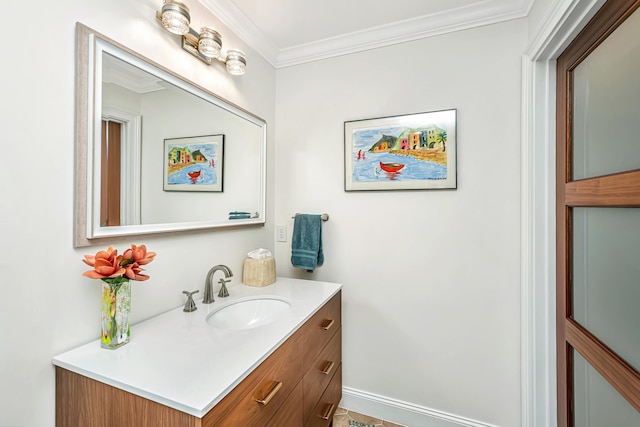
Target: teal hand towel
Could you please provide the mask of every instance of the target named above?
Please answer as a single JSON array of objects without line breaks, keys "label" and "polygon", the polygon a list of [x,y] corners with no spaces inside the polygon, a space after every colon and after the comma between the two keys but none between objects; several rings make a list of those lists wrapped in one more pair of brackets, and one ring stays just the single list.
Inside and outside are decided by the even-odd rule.
[{"label": "teal hand towel", "polygon": [[252,215],[248,214],[232,214],[234,215],[229,215],[228,219],[230,220],[239,219],[250,219]]},{"label": "teal hand towel", "polygon": [[251,218],[251,214],[249,212],[235,211],[231,211],[233,212],[229,212],[229,220],[242,219],[247,219]]},{"label": "teal hand towel", "polygon": [[312,272],[318,266],[323,264],[324,260],[322,245],[322,224],[321,215],[303,214],[296,214],[294,218],[294,227],[292,235],[292,248],[291,261],[293,266],[297,268],[302,268]]}]

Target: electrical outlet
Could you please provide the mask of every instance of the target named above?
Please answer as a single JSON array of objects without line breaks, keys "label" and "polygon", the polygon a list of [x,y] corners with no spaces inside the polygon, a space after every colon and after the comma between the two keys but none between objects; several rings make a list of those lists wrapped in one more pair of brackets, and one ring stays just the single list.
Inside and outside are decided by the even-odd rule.
[{"label": "electrical outlet", "polygon": [[276,225],[276,241],[279,242],[286,242],[287,240],[287,229],[286,225]]}]

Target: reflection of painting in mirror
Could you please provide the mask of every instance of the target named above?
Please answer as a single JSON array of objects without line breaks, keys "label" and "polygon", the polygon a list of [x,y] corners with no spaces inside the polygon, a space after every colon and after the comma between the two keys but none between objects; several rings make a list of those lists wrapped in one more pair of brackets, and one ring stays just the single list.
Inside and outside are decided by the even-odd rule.
[{"label": "reflection of painting in mirror", "polygon": [[164,191],[206,191],[219,192],[223,191],[223,157],[224,135],[210,135],[206,136],[165,139],[164,174]]}]

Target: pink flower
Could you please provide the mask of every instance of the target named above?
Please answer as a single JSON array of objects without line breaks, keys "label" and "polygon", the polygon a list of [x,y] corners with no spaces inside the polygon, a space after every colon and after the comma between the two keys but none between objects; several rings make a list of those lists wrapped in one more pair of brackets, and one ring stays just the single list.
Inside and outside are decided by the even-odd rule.
[{"label": "pink flower", "polygon": [[117,250],[114,250],[111,246],[105,251],[100,251],[94,256],[85,255],[83,260],[86,264],[94,267],[95,269],[84,272],[83,275],[87,277],[100,279],[105,278],[113,278],[124,274],[125,270],[120,264],[121,258],[117,254]]},{"label": "pink flower", "polygon": [[84,255],[83,263],[93,267],[93,269],[83,273],[83,276],[98,279],[112,279],[120,277],[138,281],[144,281],[151,278],[147,275],[141,273],[145,270],[140,266],[150,263],[157,254],[153,252],[147,252],[145,245],[131,245],[131,248],[127,249],[123,255],[118,256],[117,250],[114,250],[112,246],[105,250],[97,252],[95,256],[89,255]]},{"label": "pink flower", "polygon": [[125,266],[125,276],[132,280],[140,281],[144,281],[149,280],[150,276],[140,273],[145,270],[143,269],[136,263]]},{"label": "pink flower", "polygon": [[156,255],[156,252],[147,252],[146,246],[144,245],[137,246],[132,244],[130,249],[126,250],[123,255],[123,258],[135,261],[139,265],[145,265],[149,263],[153,260]]}]

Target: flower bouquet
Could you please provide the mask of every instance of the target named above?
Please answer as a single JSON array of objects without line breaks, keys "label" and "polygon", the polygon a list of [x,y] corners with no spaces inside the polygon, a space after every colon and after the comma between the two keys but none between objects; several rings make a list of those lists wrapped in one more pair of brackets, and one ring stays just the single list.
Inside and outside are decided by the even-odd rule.
[{"label": "flower bouquet", "polygon": [[87,277],[102,280],[102,321],[101,346],[105,348],[114,349],[129,342],[130,334],[129,318],[131,298],[130,280],[141,281],[149,280],[149,276],[142,273],[144,269],[140,266],[150,263],[156,255],[153,251],[148,253],[145,245],[133,245],[121,255],[111,246],[105,251],[99,251],[95,256],[85,255],[82,261],[94,269],[82,273]]}]

